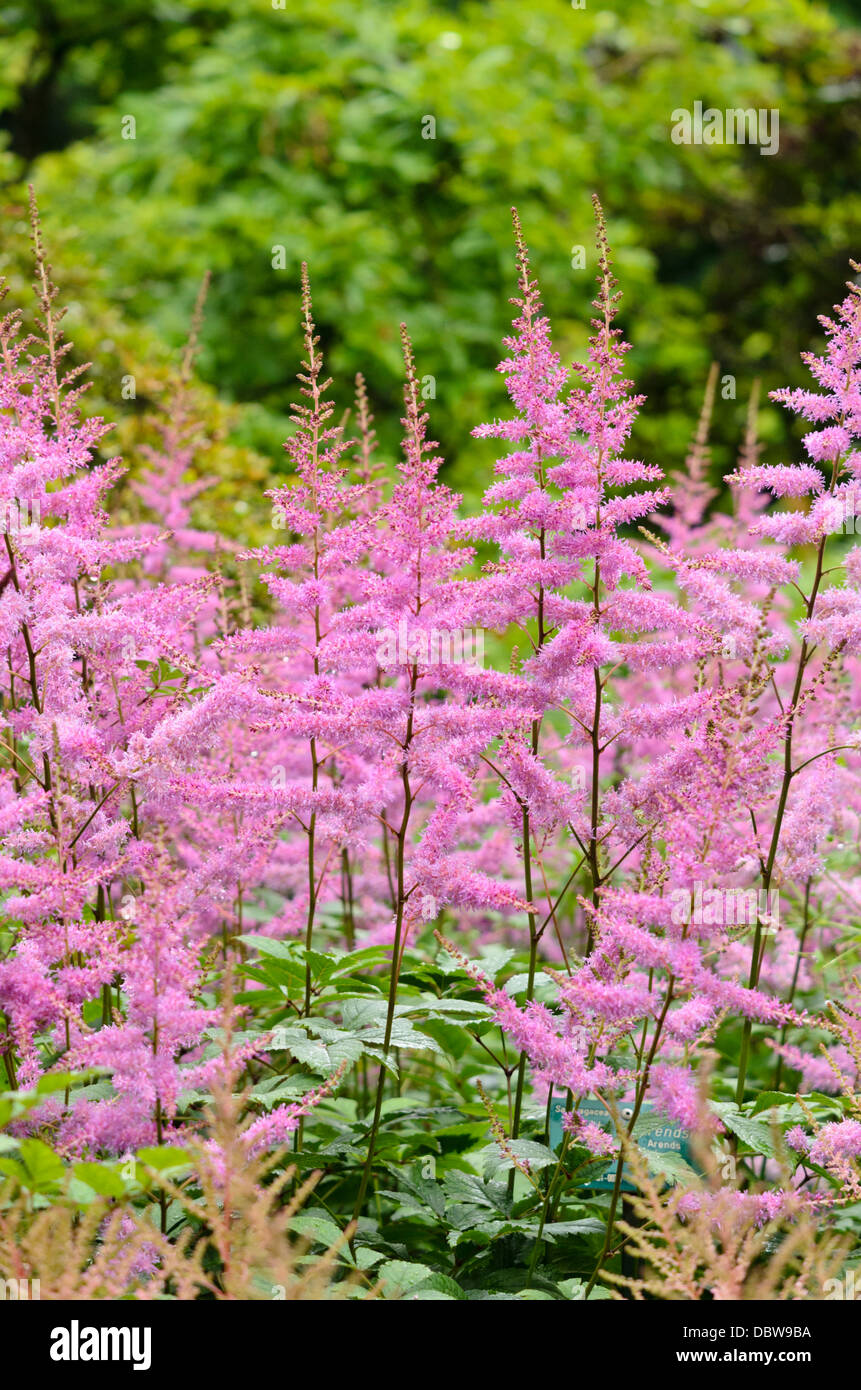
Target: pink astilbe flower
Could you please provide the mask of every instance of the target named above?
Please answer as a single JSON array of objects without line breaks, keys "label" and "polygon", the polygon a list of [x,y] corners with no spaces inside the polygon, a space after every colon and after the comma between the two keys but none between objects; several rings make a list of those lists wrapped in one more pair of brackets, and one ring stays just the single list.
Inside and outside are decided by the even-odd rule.
[{"label": "pink astilbe flower", "polygon": [[[7,649],[8,770],[2,773],[5,841],[0,874],[5,909],[20,925],[11,953],[0,965],[0,1002],[10,1043],[5,1055],[10,1079],[31,1085],[50,1066],[105,1065],[114,1073],[111,1097],[50,1106],[61,1144],[71,1149],[119,1151],[155,1136],[176,1110],[180,1053],[201,1046],[203,1030],[212,1017],[196,1000],[203,968],[189,941],[189,922],[159,912],[169,899],[174,866],[144,843],[146,815],[128,740],[152,737],[198,671],[192,645],[183,637],[213,588],[211,578],[141,590],[103,580],[102,569],[141,558],[149,541],[131,533],[112,537],[102,499],[121,471],[117,460],[95,466],[94,451],[107,429],[100,420],[83,421],[78,408],[78,369],[62,374],[65,343],[34,205],[34,235],[41,320],[34,350],[25,358],[15,314],[0,324],[3,493],[6,505],[25,498],[38,523],[3,528],[7,568],[0,587],[0,617]],[[178,669],[182,682],[154,700],[151,673],[161,660]],[[93,1028],[93,1003],[100,1009],[102,1028]],[[126,1014],[119,1011],[121,984],[126,991]]]},{"label": "pink astilbe flower", "polygon": [[[825,354],[806,357],[818,390],[771,393],[808,422],[802,463],[764,462],[753,389],[727,516],[709,477],[708,434],[718,372],[713,366],[684,481],[626,454],[643,400],[626,374],[627,352],[603,214],[596,198],[598,287],[586,361],[567,366],[556,349],[516,212],[516,311],[500,368],[511,412],[473,431],[500,449],[476,516],[445,483],[407,327],[400,328],[405,373],[401,455],[390,479],[377,465],[369,391],[358,376],[353,440],[324,367],[305,267],[301,295],[302,368],[286,453],[288,471],[269,492],[273,536],[242,550],[194,526],[193,503],[206,482],[208,441],[194,420],[191,379],[202,300],[170,404],[131,488],[148,519],[114,526],[107,500],[124,469],[102,453],[107,425],[84,418],[35,217],[39,332],[22,341],[17,314],[0,322],[0,504],[5,510],[0,571],[3,719],[0,741],[0,1060],[11,1090],[52,1081],[14,1120],[15,1136],[47,1134],[64,1158],[125,1155],[145,1144],[190,1145],[213,1090],[235,1092],[252,1113],[239,1139],[249,1160],[292,1141],[309,1155],[331,1121],[367,1129],[353,1216],[363,1221],[383,1140],[384,1102],[395,1064],[437,1049],[440,1077],[498,1065],[509,1114],[502,1152],[543,1131],[528,1098],[563,1102],[569,1138],[616,1169],[616,1191],[593,1207],[606,1220],[604,1258],[614,1250],[624,1145],[594,1121],[586,1097],[627,1112],[629,1146],[650,1107],[685,1131],[721,1130],[703,1101],[714,1056],[728,1057],[737,1113],[761,1134],[751,1095],[787,1084],[846,1095],[847,1118],[785,1136],[804,1164],[791,1182],[764,1166],[771,1191],[653,1192],[654,1200],[738,1238],[770,1221],[790,1221],[858,1190],[861,1129],[847,1099],[858,1078],[858,989],[844,978],[831,1041],[823,1047],[821,980],[844,977],[859,911],[861,551],[838,542],[861,489],[861,296],[855,285],[825,327]],[[215,1184],[227,1204],[225,1147],[203,1134]],[[438,937],[467,973],[427,958],[432,928]],[[343,1082],[346,1102],[323,1125],[318,1107]],[[244,976],[235,1019],[226,994],[234,971]],[[358,1083],[330,1058],[364,1058]],[[563,1162],[546,1196],[567,1203]],[[733,1296],[738,1271],[728,1270],[712,1296]],[[480,953],[510,963],[483,970],[470,961]],[[450,974],[469,1000],[445,997]],[[478,1015],[479,1037],[453,1031]],[[295,1051],[271,1038],[283,1021]],[[355,1152],[341,1134],[326,1154]]]},{"label": "pink astilbe flower", "polygon": [[304,1095],[301,1100],[290,1104],[277,1106],[269,1113],[252,1122],[243,1132],[242,1139],[252,1157],[269,1149],[283,1144],[297,1128],[302,1118],[308,1116],[319,1104],[336,1090],[346,1070],[346,1063],[342,1063],[333,1074],[318,1086]]},{"label": "pink astilbe flower", "polygon": [[650,1097],[660,1112],[689,1131],[696,1129],[701,1110],[701,1105],[695,1078],[689,1070],[660,1063],[653,1067],[650,1076]]},{"label": "pink astilbe flower", "polygon": [[608,1131],[592,1121],[586,1121],[575,1111],[563,1113],[562,1127],[571,1137],[573,1141],[584,1146],[596,1157],[613,1156],[619,1152],[619,1143]]}]

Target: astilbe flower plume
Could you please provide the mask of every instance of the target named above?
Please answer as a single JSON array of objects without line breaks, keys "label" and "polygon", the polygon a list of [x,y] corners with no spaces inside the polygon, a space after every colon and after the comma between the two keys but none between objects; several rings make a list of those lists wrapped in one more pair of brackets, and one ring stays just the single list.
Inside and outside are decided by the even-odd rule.
[{"label": "astilbe flower plume", "polygon": [[[558,1173],[599,1157],[616,1173],[595,1282],[613,1248],[623,1172],[647,1107],[710,1144],[744,1111],[755,1040],[766,1039],[778,1091],[788,1074],[841,1098],[843,1117],[792,1125],[785,1140],[800,1170],[833,1185],[807,1194],[789,1169],[760,1191],[748,1164],[739,1187],[690,1185],[670,1198],[637,1169],[656,1237],[642,1236],[642,1253],[681,1296],[733,1297],[770,1221],[797,1223],[858,1187],[861,1126],[850,1096],[860,1070],[858,981],[843,979],[843,1013],[813,1014],[814,952],[836,955],[859,902],[843,848],[858,841],[861,552],[831,539],[851,513],[861,476],[861,296],[856,285],[824,326],[826,352],[805,358],[819,389],[771,393],[810,424],[803,463],[762,463],[754,392],[732,489],[734,516],[715,514],[707,451],[718,369],[712,367],[684,481],[667,482],[659,465],[626,457],[642,398],[629,380],[607,229],[596,197],[598,289],[586,362],[565,366],[556,349],[515,211],[516,313],[500,367],[513,413],[473,431],[501,448],[476,517],[444,480],[406,325],[401,456],[392,481],[378,465],[369,388],[356,377],[354,440],[324,366],[305,266],[301,294],[302,368],[286,451],[288,478],[269,492],[274,540],[239,550],[194,524],[208,444],[194,416],[191,381],[201,324],[202,296],[158,441],[132,487],[148,518],[115,526],[106,503],[124,468],[102,452],[108,426],[84,415],[34,207],[39,324],[28,339],[15,312],[0,322],[0,500],[5,517],[0,591],[3,721],[0,743],[0,884],[5,920],[0,968],[0,1042],[10,1090],[62,1071],[59,1087],[14,1119],[14,1134],[47,1133],[65,1158],[123,1154],[159,1142],[193,1148],[225,1267],[237,1240],[229,1205],[238,1149],[252,1169],[319,1119],[359,1056],[378,1065],[355,1091],[367,1142],[353,1215],[362,1218],[375,1168],[405,989],[413,1003],[440,963],[415,966],[435,924],[485,1022],[502,1030],[508,1125],[499,1118],[486,1076],[477,1077],[500,1152],[550,1208],[557,1178],[543,1191],[519,1150],[530,1098],[565,1105]],[[388,972],[379,990],[357,986],[368,1027],[340,1037],[351,1003],[326,989],[341,955],[359,948],[368,969]],[[718,1035],[739,1038],[734,1104],[703,1099]],[[117,1279],[155,1281],[172,1267],[160,1236],[148,1252],[126,1214],[135,1261]],[[271,1092],[283,1021],[296,1057],[315,1056],[315,1078]],[[475,958],[501,946],[525,951],[524,973],[507,985]],[[201,1099],[216,1095],[233,1128],[197,1139]],[[339,1037],[347,1059],[319,1064],[320,1038]],[[248,1289],[255,1263],[245,1243],[237,1285]],[[238,967],[250,986],[233,1006],[231,979]],[[68,1083],[67,1073],[103,1074],[99,1085]],[[504,659],[483,665],[483,636]],[[691,1264],[679,1230],[696,1235]]]}]

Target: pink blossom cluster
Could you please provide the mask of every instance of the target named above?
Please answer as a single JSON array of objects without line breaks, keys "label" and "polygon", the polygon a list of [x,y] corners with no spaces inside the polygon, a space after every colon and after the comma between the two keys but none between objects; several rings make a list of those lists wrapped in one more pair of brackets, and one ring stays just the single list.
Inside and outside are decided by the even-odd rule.
[{"label": "pink blossom cluster", "polygon": [[[815,959],[835,952],[856,911],[859,877],[843,850],[858,841],[861,552],[835,537],[835,519],[861,476],[861,298],[855,285],[824,326],[825,353],[806,358],[817,389],[775,391],[772,397],[809,422],[803,463],[764,464],[750,431],[728,484],[735,512],[713,511],[701,438],[680,478],[626,455],[642,400],[628,378],[606,231],[598,204],[598,290],[587,361],[567,367],[554,347],[517,217],[517,310],[501,366],[511,413],[473,432],[500,449],[477,516],[444,484],[407,329],[402,329],[405,382],[402,458],[391,481],[377,468],[365,383],[358,381],[355,441],[335,409],[303,275],[304,358],[284,486],[271,490],[273,542],[239,550],[192,524],[206,446],[188,417],[185,373],[147,470],[131,482],[149,517],[136,526],[113,526],[107,501],[124,468],[103,452],[107,425],[84,416],[36,223],[39,327],[26,339],[14,312],[0,323],[0,504],[39,515],[26,529],[4,528],[0,604],[2,638],[0,1043],[10,1086],[29,1086],[50,1070],[102,1069],[109,1083],[56,1095],[39,1113],[70,1153],[116,1152],[183,1133],[184,1098],[266,1046],[240,1034],[228,1059],[219,1045],[218,971],[241,958],[247,932],[304,943],[308,972],[291,1005],[301,1021],[314,1013],[313,950],[383,943],[393,951],[388,1046],[402,954],[439,923],[467,959],[504,940],[529,953],[522,999],[470,966],[502,1030],[523,1058],[516,1084],[515,1137],[527,1081],[571,1095],[568,1137],[595,1153],[615,1152],[604,1130],[577,1117],[577,1100],[591,1093],[648,1101],[689,1131],[701,1124],[700,1063],[724,1028],[741,1037],[733,1087],[744,1102],[754,1044],[766,1044],[772,1064],[816,1079],[823,1020],[815,1016]],[[428,634],[481,629],[493,641],[491,665],[431,661]],[[253,1150],[285,1140],[326,1087],[256,1120],[247,1135]],[[736,905],[741,890],[757,905],[745,921],[718,910],[679,921],[673,897],[698,885]],[[812,1157],[859,1155],[856,1121],[794,1139]],[[407,658],[393,664],[380,658],[381,633],[407,633]],[[535,997],[541,973],[556,982],[552,1003]],[[780,922],[760,905],[778,895]]]}]

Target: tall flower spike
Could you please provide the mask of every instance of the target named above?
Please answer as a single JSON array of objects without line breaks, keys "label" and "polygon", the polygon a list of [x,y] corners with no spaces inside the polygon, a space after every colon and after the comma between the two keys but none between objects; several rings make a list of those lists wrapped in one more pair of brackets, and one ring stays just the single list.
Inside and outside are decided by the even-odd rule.
[{"label": "tall flower spike", "polygon": [[698,424],[681,472],[674,478],[673,509],[671,515],[659,515],[654,520],[668,535],[672,544],[689,549],[694,541],[694,535],[702,526],[709,504],[717,494],[717,489],[709,485],[708,474],[710,458],[709,436],[719,369],[718,362],[712,362],[707,379]]},{"label": "tall flower spike", "polygon": [[163,413],[153,420],[154,427],[160,437],[160,448],[142,447],[140,452],[151,466],[132,481],[132,489],[158,521],[137,527],[137,533],[149,538],[150,544],[143,561],[146,573],[156,579],[196,579],[206,572],[198,565],[186,563],[190,552],[213,552],[217,545],[229,548],[232,544],[191,526],[191,502],[219,480],[214,476],[204,476],[183,482],[203,443],[201,427],[194,413],[191,385],[211,276],[207,270],[198,291],[180,364]]},{"label": "tall flower spike", "polygon": [[65,339],[61,325],[67,311],[66,307],[54,308],[59,292],[51,277],[52,268],[47,259],[35,190],[32,183],[29,187],[29,210],[36,277],[33,287],[41,313],[41,319],[37,319],[37,325],[41,332],[33,335],[29,341],[41,348],[42,375],[46,385],[55,433],[60,436],[74,419],[77,399],[88,384],[75,388],[73,383],[86,371],[89,364],[82,364],[61,375],[62,360],[71,350],[72,344]]}]

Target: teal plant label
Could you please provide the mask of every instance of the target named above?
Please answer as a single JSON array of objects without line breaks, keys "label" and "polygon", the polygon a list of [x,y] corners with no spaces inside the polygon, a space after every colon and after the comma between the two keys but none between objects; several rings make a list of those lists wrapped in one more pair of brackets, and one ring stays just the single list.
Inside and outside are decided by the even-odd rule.
[{"label": "teal plant label", "polygon": [[[689,1138],[686,1130],[663,1114],[651,1102],[644,1102],[639,1113],[634,1137],[639,1148],[646,1155],[661,1155],[670,1159],[668,1176],[672,1176],[672,1169],[682,1165],[689,1166],[691,1161]],[[590,1165],[580,1184],[598,1190],[613,1190],[615,1183],[617,1158],[611,1156],[606,1158],[596,1158],[595,1163]],[[616,1131],[614,1123],[603,1104],[595,1099],[587,1098],[580,1101],[578,1110],[583,1119],[593,1122],[613,1135]],[[562,1119],[565,1112],[565,1097],[553,1097],[550,1108],[549,1139],[551,1148],[559,1148],[563,1136]],[[632,1192],[637,1191],[629,1166],[624,1164],[621,1191]],[[623,1121],[629,1121],[633,1110],[633,1104],[621,1104],[618,1110]]]}]

